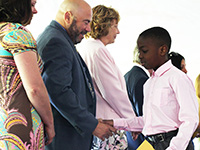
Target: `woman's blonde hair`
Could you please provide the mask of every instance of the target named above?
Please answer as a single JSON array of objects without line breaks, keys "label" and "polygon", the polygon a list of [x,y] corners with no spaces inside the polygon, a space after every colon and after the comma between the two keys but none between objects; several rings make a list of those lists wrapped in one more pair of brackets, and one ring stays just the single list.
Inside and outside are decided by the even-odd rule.
[{"label": "woman's blonde hair", "polygon": [[109,31],[109,27],[112,25],[112,21],[114,20],[118,23],[120,19],[119,13],[114,9],[110,7],[107,7],[103,5],[98,5],[92,9],[93,13],[93,15],[92,20],[90,24],[91,30],[91,32],[88,32],[86,36],[87,37],[91,36],[91,37],[95,39],[99,39],[103,36],[105,36],[107,35]]},{"label": "woman's blonde hair", "polygon": [[139,51],[137,46],[136,46],[133,52],[133,62],[135,63],[139,63],[140,65],[141,62],[139,58]]}]

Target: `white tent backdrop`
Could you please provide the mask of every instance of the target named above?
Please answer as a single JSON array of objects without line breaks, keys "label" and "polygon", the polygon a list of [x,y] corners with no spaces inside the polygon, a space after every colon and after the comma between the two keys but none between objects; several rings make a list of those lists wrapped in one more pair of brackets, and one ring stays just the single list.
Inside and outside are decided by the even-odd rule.
[{"label": "white tent backdrop", "polygon": [[[163,27],[167,29],[171,35],[172,39],[172,44],[171,51],[175,51],[181,53],[185,58],[189,77],[194,81],[196,77],[200,72],[199,66],[200,64],[200,47],[197,46],[200,41],[200,20],[199,22],[200,14],[200,10],[199,8],[200,4],[200,0],[166,0],[168,1],[160,0],[95,0],[86,0],[92,7],[101,4],[115,8],[120,14],[121,19],[119,23],[119,27],[120,33],[117,38],[114,44],[107,45],[118,66],[124,75],[132,66],[132,53],[135,46],[138,35],[144,30],[150,27],[155,26],[159,26]],[[38,14],[34,15],[34,17],[30,26],[28,26],[29,30],[31,31],[35,38],[40,34],[49,23],[54,18],[58,8],[62,0],[38,0],[36,7],[38,10]]]},{"label": "white tent backdrop", "polygon": [[[172,44],[171,51],[178,52],[184,56],[186,60],[186,67],[188,71],[188,75],[194,83],[196,77],[200,73],[200,69],[198,69],[200,64],[200,47],[198,47],[200,40],[200,20],[199,22],[200,14],[200,0],[136,0],[86,0],[92,7],[101,4],[115,8],[120,13],[121,19],[119,23],[119,27],[120,33],[117,38],[114,44],[108,45],[108,49],[114,58],[116,63],[124,75],[132,66],[132,55],[136,42],[138,35],[143,31],[148,28],[155,26],[159,26],[163,27],[167,29],[171,35],[172,39]],[[27,28],[31,31],[35,38],[39,35],[55,16],[58,8],[62,0],[38,0],[36,7],[38,10],[38,14],[34,15],[31,25]]]}]

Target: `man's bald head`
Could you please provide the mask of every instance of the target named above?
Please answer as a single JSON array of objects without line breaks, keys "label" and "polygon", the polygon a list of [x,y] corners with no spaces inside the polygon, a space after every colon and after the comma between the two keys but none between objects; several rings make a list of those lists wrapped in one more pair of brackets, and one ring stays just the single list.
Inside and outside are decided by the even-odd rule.
[{"label": "man's bald head", "polygon": [[56,21],[65,28],[71,38],[74,43],[79,43],[82,39],[84,34],[85,34],[90,31],[90,26],[89,24],[92,18],[92,10],[89,4],[83,0],[64,0],[60,6],[59,10],[56,16]]},{"label": "man's bald head", "polygon": [[56,20],[58,19],[60,20],[67,11],[71,12],[73,16],[77,16],[80,11],[87,10],[91,10],[91,8],[88,3],[83,0],[64,0],[61,4],[58,11],[56,18]]}]

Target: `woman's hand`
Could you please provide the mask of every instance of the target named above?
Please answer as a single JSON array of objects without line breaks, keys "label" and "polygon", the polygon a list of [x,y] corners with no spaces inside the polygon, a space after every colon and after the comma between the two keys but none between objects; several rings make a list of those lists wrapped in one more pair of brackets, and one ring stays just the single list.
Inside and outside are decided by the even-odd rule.
[{"label": "woman's hand", "polygon": [[44,127],[45,137],[45,145],[47,145],[51,143],[52,142],[55,135],[54,125],[53,124],[49,126],[45,125]]}]

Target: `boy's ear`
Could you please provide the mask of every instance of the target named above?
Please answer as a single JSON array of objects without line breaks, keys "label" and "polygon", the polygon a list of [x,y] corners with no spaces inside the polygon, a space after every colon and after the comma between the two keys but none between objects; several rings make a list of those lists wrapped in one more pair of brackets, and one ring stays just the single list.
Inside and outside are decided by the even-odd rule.
[{"label": "boy's ear", "polygon": [[166,56],[168,53],[168,46],[166,45],[162,45],[160,48],[160,55],[162,56]]}]

